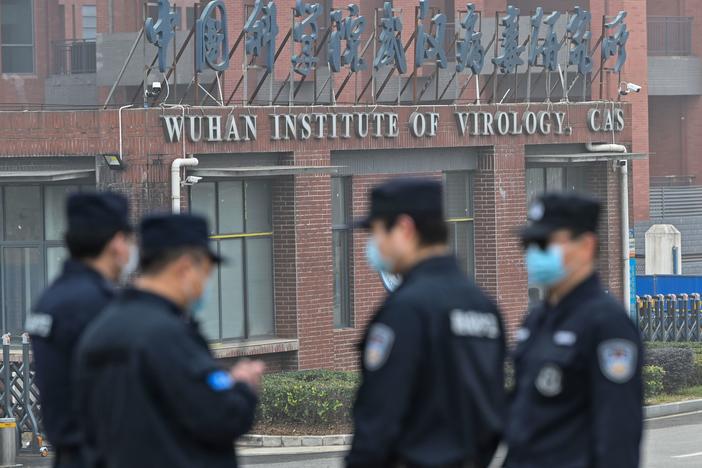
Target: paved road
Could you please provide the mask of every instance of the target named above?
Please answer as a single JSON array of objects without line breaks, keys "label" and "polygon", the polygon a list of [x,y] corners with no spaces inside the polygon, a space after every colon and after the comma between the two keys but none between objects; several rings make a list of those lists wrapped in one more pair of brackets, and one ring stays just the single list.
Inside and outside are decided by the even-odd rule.
[{"label": "paved road", "polygon": [[[698,468],[702,466],[702,411],[675,416],[647,420],[644,442],[642,468]],[[305,454],[290,454],[300,449],[248,450],[241,458],[243,468],[342,468],[343,453],[326,448],[311,449]],[[51,464],[50,460],[33,457],[20,457],[18,462],[32,468],[49,468]]]}]

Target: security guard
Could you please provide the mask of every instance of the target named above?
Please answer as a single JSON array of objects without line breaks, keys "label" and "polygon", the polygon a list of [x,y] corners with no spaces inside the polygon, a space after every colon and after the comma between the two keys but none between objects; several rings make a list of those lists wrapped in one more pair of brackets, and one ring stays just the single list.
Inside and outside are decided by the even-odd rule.
[{"label": "security guard", "polygon": [[135,254],[128,217],[128,203],[124,197],[111,193],[78,193],[69,197],[67,204],[67,231],[64,238],[71,257],[64,263],[63,272],[44,292],[26,322],[26,330],[31,334],[37,383],[40,393],[41,410],[46,434],[56,451],[55,467],[84,467],[80,452],[81,433],[76,414],[70,404],[73,394],[72,376],[73,352],[84,329],[105,307],[114,295],[114,285]]},{"label": "security guard", "polygon": [[496,306],[466,277],[447,247],[447,228],[443,218],[441,185],[433,181],[396,179],[372,190],[370,214],[359,225],[372,230],[367,249],[368,261],[377,271],[402,275],[403,282],[385,301],[372,319],[362,345],[362,381],[354,408],[355,435],[346,466],[353,468],[394,467],[486,467],[493,456],[502,431],[504,398],[503,367],[505,349],[503,324]]},{"label": "security guard", "polygon": [[642,424],[642,392],[641,369],[642,347],[639,333],[618,300],[605,292],[595,271],[598,246],[597,227],[600,210],[600,202],[578,194],[546,194],[535,201],[529,210],[530,222],[521,233],[526,250],[526,263],[530,284],[545,288],[545,301],[531,311],[516,335],[517,344],[514,354],[516,376],[506,435],[509,450],[506,466],[511,468],[574,467],[604,467],[633,468],[638,466]]},{"label": "security guard", "polygon": [[135,288],[125,290],[86,331],[77,351],[77,400],[89,438],[87,442],[96,457],[97,466],[140,468],[236,467],[234,439],[251,429],[257,399],[256,392],[263,370],[262,362],[242,361],[230,369],[223,369],[210,353],[207,344],[194,325],[193,315],[202,309],[207,282],[220,258],[209,246],[207,222],[199,216],[167,214],[148,217],[140,225],[140,275],[134,282]]}]

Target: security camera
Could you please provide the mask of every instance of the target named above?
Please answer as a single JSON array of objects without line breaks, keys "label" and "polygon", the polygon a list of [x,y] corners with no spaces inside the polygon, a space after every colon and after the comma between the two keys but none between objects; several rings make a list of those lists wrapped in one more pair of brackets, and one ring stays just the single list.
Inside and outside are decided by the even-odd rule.
[{"label": "security camera", "polygon": [[631,93],[639,93],[641,90],[642,88],[643,87],[634,83],[628,83],[622,82],[620,85],[620,94],[623,96],[627,95]]},{"label": "security camera", "polygon": [[196,176],[192,176],[192,175],[186,177],[183,183],[183,185],[190,186],[197,184],[202,178],[203,177]]},{"label": "security camera", "polygon": [[148,97],[156,97],[161,93],[162,87],[161,83],[157,81],[150,83],[147,88],[146,93]]}]

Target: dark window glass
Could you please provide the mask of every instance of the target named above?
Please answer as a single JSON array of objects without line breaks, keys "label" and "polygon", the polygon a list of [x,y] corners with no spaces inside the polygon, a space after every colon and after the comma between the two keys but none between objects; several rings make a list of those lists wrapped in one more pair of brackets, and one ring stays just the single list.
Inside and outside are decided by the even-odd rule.
[{"label": "dark window glass", "polygon": [[33,15],[33,5],[32,0],[0,0],[0,37],[2,60],[2,73],[34,73],[34,38]]},{"label": "dark window glass", "polygon": [[227,262],[221,265],[212,280],[211,298],[200,320],[204,332],[210,340],[221,340],[268,336],[272,336],[275,331],[274,323],[273,260],[271,207],[271,182],[267,180],[223,181],[197,184],[191,188],[191,212],[206,216],[209,220],[214,243]]},{"label": "dark window glass", "polygon": [[332,194],[332,242],[334,285],[334,323],[336,328],[352,327],[351,313],[351,276],[350,272],[351,266],[351,244],[352,240],[351,231],[351,178],[345,177],[333,177],[331,182]]},{"label": "dark window glass", "polygon": [[471,172],[449,172],[445,174],[445,208],[449,234],[449,243],[463,270],[471,276],[474,272],[474,233]]}]

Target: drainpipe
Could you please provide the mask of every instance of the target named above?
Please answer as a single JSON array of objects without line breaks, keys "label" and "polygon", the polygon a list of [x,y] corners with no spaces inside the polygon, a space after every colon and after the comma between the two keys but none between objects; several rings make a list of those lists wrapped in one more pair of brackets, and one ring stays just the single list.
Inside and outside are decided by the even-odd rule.
[{"label": "drainpipe", "polygon": [[173,161],[171,168],[171,183],[172,205],[172,212],[177,215],[181,210],[181,175],[180,171],[181,167],[197,166],[199,162],[197,158],[193,157],[187,158],[178,158]]},{"label": "drainpipe", "polygon": [[[621,255],[622,261],[623,301],[625,309],[630,317],[630,279],[629,256],[629,208],[628,185],[628,165],[627,160],[623,159],[615,162],[619,169],[620,175],[620,207],[621,229]],[[616,144],[600,144],[586,143],[586,149],[590,152],[611,152],[626,153],[627,149],[624,145]]]},{"label": "drainpipe", "polygon": [[123,136],[122,127],[122,111],[124,110],[132,107],[132,105],[127,105],[119,108],[118,115],[119,137],[119,156],[120,162],[123,162],[123,139],[122,134]]}]

